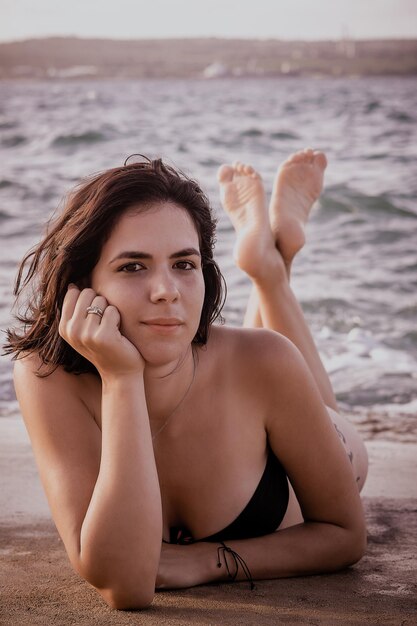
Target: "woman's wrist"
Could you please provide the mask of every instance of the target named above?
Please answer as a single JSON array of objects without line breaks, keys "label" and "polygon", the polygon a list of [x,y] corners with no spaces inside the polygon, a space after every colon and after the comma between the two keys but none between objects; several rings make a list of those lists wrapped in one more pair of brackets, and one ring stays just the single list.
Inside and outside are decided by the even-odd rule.
[{"label": "woman's wrist", "polygon": [[114,389],[132,387],[136,389],[140,388],[144,381],[143,370],[136,370],[138,371],[116,372],[100,372],[101,381],[102,381],[103,392]]},{"label": "woman's wrist", "polygon": [[200,584],[212,582],[232,582],[236,580],[247,580],[250,585],[251,590],[255,588],[251,573],[247,563],[239,553],[223,542],[220,541],[215,543],[207,542],[193,545],[202,546],[201,557],[196,557],[201,564],[201,569],[199,573],[201,580]]},{"label": "woman's wrist", "polygon": [[217,565],[217,543],[203,542],[197,542],[187,547],[190,550],[194,551],[194,555],[193,559],[195,566],[195,571],[194,576],[196,585],[223,581],[227,579],[227,573],[223,564],[220,569]]},{"label": "woman's wrist", "polygon": [[198,542],[192,545],[196,550],[196,558],[199,570],[199,576],[202,581],[198,584],[203,584],[213,582],[223,582],[231,579],[228,570],[233,571],[233,563],[229,561],[227,555],[223,555],[219,554],[220,543],[202,542]]}]

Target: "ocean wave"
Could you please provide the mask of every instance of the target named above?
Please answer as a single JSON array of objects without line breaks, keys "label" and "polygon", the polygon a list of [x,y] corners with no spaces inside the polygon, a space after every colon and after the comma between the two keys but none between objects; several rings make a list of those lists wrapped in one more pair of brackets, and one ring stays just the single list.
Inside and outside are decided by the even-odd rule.
[{"label": "ocean wave", "polygon": [[404,345],[409,347],[413,347],[417,346],[417,330],[411,330],[411,331],[404,333],[401,337],[401,339],[404,343]]},{"label": "ocean wave", "polygon": [[[361,370],[364,376],[379,374],[386,376],[399,376],[405,379],[412,378],[417,374],[417,362],[413,356],[403,349],[392,347],[379,340],[368,330],[358,327],[354,327],[346,334],[339,337],[340,351],[329,356],[323,356],[327,370],[331,373],[350,369],[355,370],[355,375],[361,376]],[[395,386],[388,385],[391,394],[395,392]],[[381,386],[381,393],[386,393],[386,389]],[[358,379],[362,386],[364,380]]]},{"label": "ocean wave", "polygon": [[10,130],[15,128],[18,126],[18,122],[4,118],[0,116],[0,130]]},{"label": "ocean wave", "polygon": [[0,142],[2,147],[7,148],[14,148],[27,142],[27,137],[23,135],[13,135],[11,136],[2,138]]},{"label": "ocean wave", "polygon": [[92,144],[106,141],[110,138],[104,133],[99,131],[94,131],[92,130],[77,134],[59,135],[53,140],[51,145],[54,147],[67,147],[76,145],[81,144]]},{"label": "ocean wave", "polygon": [[413,262],[411,263],[407,263],[400,266],[395,267],[392,271],[395,273],[403,274],[405,272],[416,272],[417,270],[417,262]]},{"label": "ocean wave", "polygon": [[[379,342],[369,333],[364,333],[359,328],[359,334],[342,343],[342,352],[330,356],[322,355],[326,369],[329,373],[338,401],[344,403],[352,410],[371,409],[378,415],[382,412],[391,413],[395,406],[396,411],[406,413],[400,408],[416,401],[416,374],[417,362],[407,351],[392,349]],[[401,425],[408,431],[410,427],[415,431],[417,424],[414,420]]]},{"label": "ocean wave", "polygon": [[401,308],[396,310],[395,313],[400,316],[406,319],[410,319],[414,320],[417,319],[417,304],[412,304],[405,307],[401,307]]},{"label": "ocean wave", "polygon": [[370,281],[365,281],[358,283],[358,285],[361,289],[370,290],[383,290],[390,289],[392,285],[390,281],[389,280],[385,281],[379,280],[372,280]]},{"label": "ocean wave", "polygon": [[15,186],[15,183],[7,179],[0,179],[0,189],[2,189],[10,187]]},{"label": "ocean wave", "polygon": [[319,311],[330,317],[340,310],[346,311],[350,308],[350,304],[347,300],[340,298],[317,298],[309,300],[302,300],[302,308],[306,313]]},{"label": "ocean wave", "polygon": [[380,153],[372,153],[363,157],[364,160],[381,160],[389,158],[393,157],[392,156],[391,154],[383,152],[378,152]]},{"label": "ocean wave", "polygon": [[254,127],[241,131],[239,134],[240,137],[258,137],[263,135],[264,134],[262,130],[258,128]]},{"label": "ocean wave", "polygon": [[257,127],[251,127],[244,130],[239,133],[239,137],[247,138],[256,137],[266,136],[272,139],[283,140],[295,140],[300,139],[300,135],[294,132],[290,131],[274,131],[270,133],[261,129]]},{"label": "ocean wave", "polygon": [[384,194],[368,195],[353,189],[345,185],[335,185],[327,188],[320,200],[321,207],[325,210],[344,212],[360,212],[376,214],[377,213],[388,216],[402,216],[406,217],[417,218],[417,214],[412,210],[398,206]]},{"label": "ocean wave", "polygon": [[2,373],[0,381],[0,395],[2,402],[7,403],[16,399],[16,397],[12,377],[7,375],[8,373],[7,371]]},{"label": "ocean wave", "polygon": [[347,191],[348,188],[344,186],[327,187],[320,199],[320,207],[322,212],[331,212],[332,214],[339,213],[352,213],[354,210]]},{"label": "ocean wave", "polygon": [[[409,138],[409,133],[410,129],[404,126],[397,126],[392,129],[388,129],[374,136],[372,142],[377,143],[382,140],[390,140],[394,139],[397,143],[399,139],[403,139],[406,143]],[[392,146],[391,140],[388,145]]]},{"label": "ocean wave", "polygon": [[408,123],[412,123],[415,122],[415,118],[411,116],[411,115],[404,111],[400,111],[394,110],[389,113],[388,113],[387,117],[391,120],[398,122]]},{"label": "ocean wave", "polygon": [[215,159],[210,157],[206,157],[208,158],[199,159],[198,162],[201,165],[207,167],[218,167],[221,165],[221,161],[219,159]]},{"label": "ocean wave", "polygon": [[12,216],[8,213],[5,211],[0,209],[0,221],[4,221],[7,220],[12,219]]},{"label": "ocean wave", "polygon": [[[11,221],[7,223],[9,223],[9,232],[2,232],[1,237],[1,241],[10,240],[10,242],[6,245],[14,246],[16,241],[23,239],[21,238],[33,237],[34,233],[38,232],[39,226],[39,222],[36,220],[28,220],[24,222],[19,221],[18,223],[16,219],[11,218]],[[5,218],[4,221],[8,220],[10,218]]]},{"label": "ocean wave", "polygon": [[409,231],[395,230],[391,228],[388,228],[383,230],[375,229],[366,239],[367,243],[372,245],[389,244],[395,243],[409,237]]},{"label": "ocean wave", "polygon": [[372,210],[372,212],[378,212],[382,214],[401,216],[405,216],[417,219],[417,214],[410,210],[399,206],[392,201],[384,194],[370,196],[363,194],[358,194],[357,197],[363,207],[368,210]]},{"label": "ocean wave", "polygon": [[300,139],[300,135],[290,131],[279,131],[271,133],[270,137],[273,139],[284,140],[288,139],[291,140],[296,140]]},{"label": "ocean wave", "polygon": [[372,100],[366,104],[364,108],[364,113],[367,114],[371,113],[381,107],[381,105],[380,101],[376,100]]},{"label": "ocean wave", "polygon": [[210,145],[216,148],[220,147],[223,148],[235,149],[241,147],[241,143],[239,137],[228,137],[224,135],[212,136],[207,139]]}]

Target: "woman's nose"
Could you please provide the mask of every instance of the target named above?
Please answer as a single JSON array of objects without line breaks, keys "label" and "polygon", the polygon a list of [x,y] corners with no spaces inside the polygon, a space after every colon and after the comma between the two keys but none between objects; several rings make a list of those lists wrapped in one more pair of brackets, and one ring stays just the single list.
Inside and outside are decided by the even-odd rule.
[{"label": "woman's nose", "polygon": [[161,301],[166,302],[174,302],[179,298],[179,293],[176,282],[174,277],[167,272],[159,272],[155,274],[151,283],[151,301],[156,303]]}]

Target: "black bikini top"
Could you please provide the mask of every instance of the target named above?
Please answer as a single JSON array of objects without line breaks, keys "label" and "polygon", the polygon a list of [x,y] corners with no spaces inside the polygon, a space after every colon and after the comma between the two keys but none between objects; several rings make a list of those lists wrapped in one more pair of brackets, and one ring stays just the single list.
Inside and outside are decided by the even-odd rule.
[{"label": "black bikini top", "polygon": [[288,482],[284,469],[271,450],[269,450],[266,466],[260,481],[252,497],[244,509],[234,521],[221,531],[202,539],[194,540],[191,534],[186,528],[174,527],[170,528],[170,543],[181,544],[192,543],[196,541],[213,542],[218,542],[236,539],[243,539],[256,537],[272,533],[277,529],[283,518],[287,509],[289,496]]}]

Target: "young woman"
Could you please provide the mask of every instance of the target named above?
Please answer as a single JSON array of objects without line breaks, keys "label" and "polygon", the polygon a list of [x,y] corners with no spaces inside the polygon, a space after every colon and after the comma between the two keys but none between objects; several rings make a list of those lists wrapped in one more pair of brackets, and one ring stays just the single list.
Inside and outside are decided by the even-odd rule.
[{"label": "young woman", "polygon": [[[111,608],[144,608],[151,603],[156,588],[180,588],[217,581],[275,578],[335,571],[361,559],[365,544],[365,527],[359,492],[366,477],[366,450],[355,431],[337,412],[335,397],[300,308],[289,284],[291,262],[304,243],[304,228],[311,206],[321,191],[326,160],[324,154],[309,149],[291,156],[278,170],[268,214],[262,180],[252,167],[238,163],[219,168],[221,200],[236,230],[235,261],[251,277],[253,288],[243,330],[213,324],[222,305],[221,274],[213,259],[214,225],[207,199],[196,183],[158,160],[130,164],[101,173],[83,183],[68,200],[64,210],[42,242],[24,260],[17,280],[17,295],[29,285],[31,293],[20,331],[9,331],[8,351],[15,353],[15,388],[54,519],[74,569],[95,587]],[[24,279],[24,266],[31,261]]]}]

